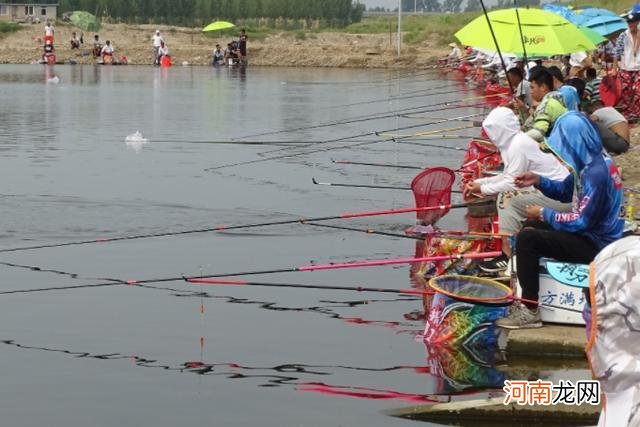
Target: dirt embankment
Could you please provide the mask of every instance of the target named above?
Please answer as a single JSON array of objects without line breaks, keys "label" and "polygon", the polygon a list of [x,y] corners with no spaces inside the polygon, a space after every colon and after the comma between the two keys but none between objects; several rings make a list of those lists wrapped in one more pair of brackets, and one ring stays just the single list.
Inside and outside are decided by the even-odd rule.
[{"label": "dirt embankment", "polygon": [[[391,42],[388,34],[367,34],[359,35],[331,32],[297,34],[286,32],[269,36],[263,40],[252,40],[249,32],[248,56],[251,64],[268,66],[331,67],[367,68],[411,68],[434,64],[436,58],[446,54],[447,50],[433,46],[428,41],[418,45],[404,46],[401,57],[397,57],[395,35]],[[205,36],[196,29],[147,25],[104,24],[100,32],[102,42],[109,40],[114,44],[117,57],[125,55],[131,64],[150,64],[152,60],[152,50],[151,37],[156,29],[160,29],[175,64],[209,65],[215,44],[219,42],[223,47],[232,40],[230,36],[212,37]],[[43,25],[26,25],[20,30],[0,39],[0,63],[31,63],[42,57]],[[79,63],[90,64],[94,61],[90,54],[93,33],[84,33],[84,46],[79,50],[70,50],[69,45],[71,34],[76,28],[59,23],[55,27],[55,45],[58,62],[67,62],[71,59]]]},{"label": "dirt embankment", "polygon": [[628,186],[640,190],[640,126],[636,126],[632,131],[631,146],[628,152],[622,155],[615,157],[615,162],[621,170],[622,176],[626,186]]}]

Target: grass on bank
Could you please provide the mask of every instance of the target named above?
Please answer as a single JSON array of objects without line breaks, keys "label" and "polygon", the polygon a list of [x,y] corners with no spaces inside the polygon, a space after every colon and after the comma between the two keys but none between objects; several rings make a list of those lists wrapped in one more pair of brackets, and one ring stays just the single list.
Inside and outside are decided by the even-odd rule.
[{"label": "grass on bank", "polygon": [[583,8],[592,7],[608,9],[616,13],[620,14],[625,12],[631,9],[638,1],[636,0],[576,0],[569,2],[565,3],[575,8]]},{"label": "grass on bank", "polygon": [[16,23],[1,21],[0,22],[0,35],[6,34],[18,31],[20,29],[20,25]]},{"label": "grass on bank", "polygon": [[[403,16],[402,23],[402,30],[404,34],[403,41],[408,44],[417,44],[429,39],[433,40],[439,46],[445,46],[454,40],[453,35],[456,31],[478,16],[479,12],[470,12],[468,13],[447,14],[407,15]],[[397,17],[390,16],[368,17],[358,23],[352,24],[343,30],[348,33],[361,34],[368,34],[395,33],[397,30]]]}]

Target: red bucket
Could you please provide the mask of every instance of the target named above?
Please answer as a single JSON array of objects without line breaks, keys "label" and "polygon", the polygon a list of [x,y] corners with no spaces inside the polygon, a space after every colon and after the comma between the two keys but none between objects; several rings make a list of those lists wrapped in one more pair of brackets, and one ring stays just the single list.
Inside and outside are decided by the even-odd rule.
[{"label": "red bucket", "polygon": [[164,67],[169,67],[172,65],[170,57],[165,55],[166,56],[162,56],[161,61],[161,66]]}]

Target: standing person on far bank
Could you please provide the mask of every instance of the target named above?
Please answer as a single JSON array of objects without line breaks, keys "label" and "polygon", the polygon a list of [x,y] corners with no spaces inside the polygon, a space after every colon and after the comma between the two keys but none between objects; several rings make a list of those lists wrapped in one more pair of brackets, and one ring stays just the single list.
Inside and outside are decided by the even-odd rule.
[{"label": "standing person on far bank", "polygon": [[154,61],[154,65],[159,65],[159,50],[163,41],[163,40],[160,34],[160,30],[156,30],[155,34],[151,38],[153,45]]},{"label": "standing person on far bank", "polygon": [[638,33],[638,23],[640,20],[640,3],[637,3],[625,17],[628,23],[629,29],[622,33],[617,40],[614,55],[614,70],[617,70],[622,84],[621,104],[623,108],[623,112],[627,119],[640,117],[640,36]]},{"label": "standing person on far bank", "polygon": [[50,41],[53,46],[54,40],[54,29],[50,22],[48,20],[47,22],[44,29],[44,43],[46,44],[47,41]]},{"label": "standing person on far bank", "polygon": [[248,37],[244,28],[243,30],[242,28],[241,33],[239,39],[239,48],[238,46],[239,54],[239,60],[244,61],[246,57],[247,53],[247,45]]}]

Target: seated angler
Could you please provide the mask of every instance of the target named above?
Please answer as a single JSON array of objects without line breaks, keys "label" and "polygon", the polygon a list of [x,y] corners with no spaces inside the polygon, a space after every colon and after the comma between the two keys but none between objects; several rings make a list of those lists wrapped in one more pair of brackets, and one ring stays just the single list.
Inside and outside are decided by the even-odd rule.
[{"label": "seated angler", "polygon": [[157,59],[159,64],[162,64],[162,58],[166,56],[168,57],[169,55],[169,50],[164,41],[160,41],[160,46],[158,47],[157,54]]},{"label": "seated angler", "polygon": [[111,40],[107,40],[101,51],[101,53],[102,59],[105,64],[109,64],[113,63],[113,60],[114,48],[110,41]]},{"label": "seated angler", "polygon": [[[498,206],[499,228],[502,233],[515,234],[520,231],[522,222],[526,219],[526,206],[533,204],[549,207],[555,210],[565,212],[571,210],[571,204],[559,202],[549,198],[533,188],[519,189],[515,184],[516,177],[529,170],[553,180],[564,180],[569,172],[553,154],[541,152],[539,144],[520,130],[520,123],[513,111],[505,107],[497,107],[487,117],[482,124],[484,130],[493,144],[497,147],[504,162],[504,169],[502,173],[494,177],[478,179],[466,186],[465,194],[478,193],[485,195],[493,195],[498,194]],[[508,238],[504,237],[502,242],[503,254],[496,258],[484,262],[479,265],[480,269],[487,272],[497,272],[506,268],[508,259],[511,254]]]},{"label": "seated angler", "polygon": [[72,50],[75,49],[79,49],[81,44],[81,42],[79,38],[78,39],[77,34],[76,32],[72,32],[72,36],[70,42],[70,47]]},{"label": "seated angler", "polygon": [[591,107],[591,119],[596,126],[601,136],[603,145],[606,151],[611,154],[620,154],[624,153],[629,149],[630,143],[630,133],[629,124],[625,117],[613,107],[605,107],[602,101],[598,100],[593,103]]},{"label": "seated angler", "polygon": [[220,44],[216,44],[216,48],[213,52],[212,65],[216,66],[221,64],[224,63],[224,53],[221,48]]},{"label": "seated angler", "polygon": [[97,33],[94,37],[92,52],[93,57],[96,58],[100,57],[101,55],[102,50],[103,46],[98,34]]},{"label": "seated angler", "polygon": [[542,67],[534,67],[530,72],[530,78],[529,78],[531,94],[533,101],[538,103],[537,107],[524,124],[523,129],[530,137],[538,142],[542,142],[550,133],[557,118],[564,114],[567,110],[563,104],[562,97],[558,92],[554,90],[554,85],[552,76],[546,68]]},{"label": "seated angler", "polygon": [[529,220],[517,236],[516,245],[516,258],[518,282],[522,290],[523,304],[514,305],[508,316],[495,322],[497,326],[508,329],[535,328],[542,326],[539,307],[539,262],[543,257],[565,262],[586,264],[591,262],[602,248],[622,237],[623,223],[619,216],[623,197],[621,180],[615,165],[604,155],[600,137],[585,115],[571,111],[561,116],[557,121],[551,134],[546,143],[551,151],[569,167],[570,173],[564,181],[554,181],[529,171],[516,178],[518,187],[536,186],[545,196],[564,202],[574,200],[572,212],[558,212],[550,208],[534,205],[527,208]]}]

